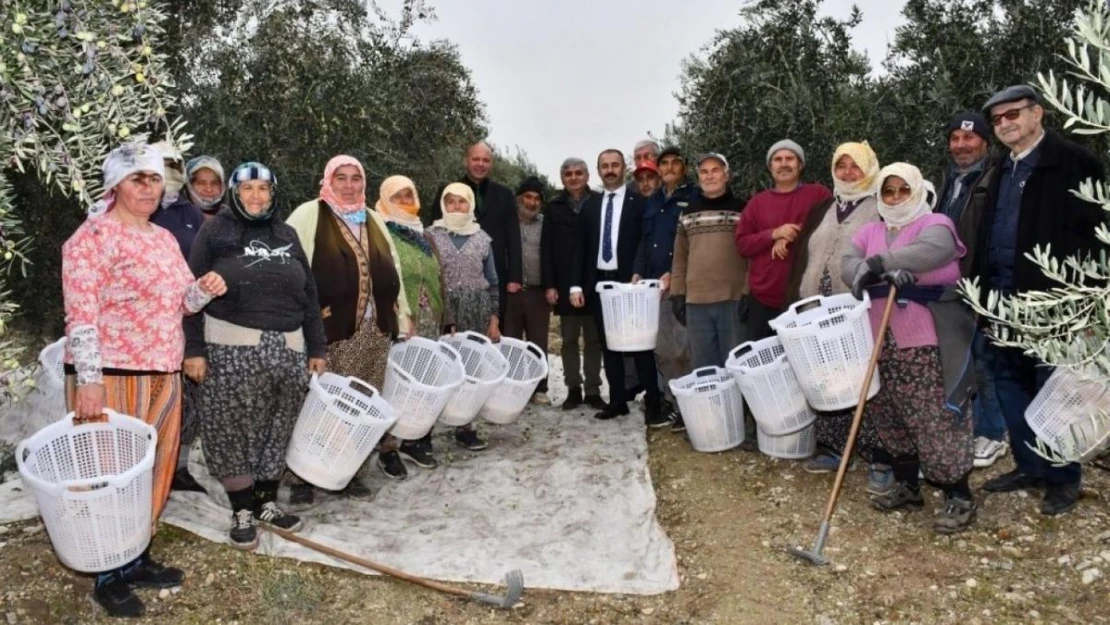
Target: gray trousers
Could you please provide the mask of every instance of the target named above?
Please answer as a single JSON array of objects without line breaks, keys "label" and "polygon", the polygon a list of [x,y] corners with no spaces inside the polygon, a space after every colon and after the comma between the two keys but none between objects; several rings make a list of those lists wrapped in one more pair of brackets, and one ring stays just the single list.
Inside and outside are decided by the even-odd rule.
[{"label": "gray trousers", "polygon": [[[568,389],[583,389],[584,395],[600,395],[602,357],[600,343],[596,326],[592,315],[568,315],[560,317],[560,329],[562,344],[560,353],[564,368],[564,380]],[[579,346],[580,337],[583,342],[583,350]]]},{"label": "gray trousers", "polygon": [[730,351],[738,345],[746,340],[747,330],[741,320],[741,303],[739,299],[709,304],[686,304],[687,328],[693,369],[710,366],[723,367]]},{"label": "gray trousers", "polygon": [[661,386],[666,398],[672,405],[676,405],[674,396],[669,386],[670,381],[685,375],[691,371],[691,353],[687,329],[680,324],[674,315],[672,307],[668,298],[664,298],[660,307],[659,330],[656,345],[655,355]]}]

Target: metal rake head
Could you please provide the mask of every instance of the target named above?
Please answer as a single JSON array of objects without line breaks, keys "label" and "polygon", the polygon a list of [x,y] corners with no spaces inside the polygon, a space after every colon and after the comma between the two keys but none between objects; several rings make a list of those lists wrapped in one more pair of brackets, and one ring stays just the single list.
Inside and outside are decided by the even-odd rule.
[{"label": "metal rake head", "polygon": [[496,606],[505,609],[509,609],[518,603],[522,595],[524,588],[524,580],[523,573],[518,569],[508,572],[505,576],[505,580],[506,594],[503,596],[485,593],[473,593],[472,598],[478,601]]}]

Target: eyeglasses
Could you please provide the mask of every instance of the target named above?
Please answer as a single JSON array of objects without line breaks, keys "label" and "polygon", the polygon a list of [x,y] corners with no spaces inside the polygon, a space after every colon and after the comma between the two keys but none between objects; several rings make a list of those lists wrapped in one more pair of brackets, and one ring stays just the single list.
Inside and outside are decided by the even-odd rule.
[{"label": "eyeglasses", "polygon": [[1003,119],[1010,121],[1014,121],[1020,116],[1022,111],[1026,109],[1032,108],[1035,104],[1030,104],[1010,110],[1000,114],[990,116],[990,122],[992,126],[997,126],[1001,124]]},{"label": "eyeglasses", "polygon": [[890,198],[909,197],[912,193],[912,189],[907,185],[903,185],[899,187],[883,187],[881,190],[881,196],[885,199]]}]

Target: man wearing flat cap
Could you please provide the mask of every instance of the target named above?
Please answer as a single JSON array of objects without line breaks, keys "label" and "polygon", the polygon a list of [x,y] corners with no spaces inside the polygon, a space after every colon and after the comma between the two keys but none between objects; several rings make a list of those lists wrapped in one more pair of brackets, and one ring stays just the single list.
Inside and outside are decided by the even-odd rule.
[{"label": "man wearing flat cap", "polygon": [[[1043,126],[1044,111],[1034,90],[1026,86],[1014,86],[997,93],[983,107],[999,141],[1008,149],[994,161],[999,173],[991,184],[979,230],[971,274],[979,279],[985,304],[989,290],[1010,294],[1028,291],[1046,291],[1056,286],[1027,255],[1036,247],[1050,246],[1055,259],[1098,252],[1102,247],[1095,236],[1095,228],[1104,220],[1100,206],[1080,199],[1072,193],[1084,180],[1104,178],[1103,167],[1091,152]],[[1056,468],[1028,447],[1037,439],[1023,417],[1026,409],[1053,370],[1015,349],[988,344],[986,350],[1017,468],[983,484],[988,493],[1044,488],[1041,514],[1058,516],[1074,508],[1080,495],[1081,468],[1077,463]]]},{"label": "man wearing flat cap", "polygon": [[[956,226],[960,238],[969,252],[960,260],[961,276],[969,277],[975,254],[975,245],[991,185],[998,171],[990,155],[991,126],[981,113],[967,111],[956,115],[947,126],[945,131],[950,161],[941,189],[935,211],[949,217]],[[978,389],[973,404],[975,444],[974,465],[977,469],[989,467],[1006,454],[1008,447],[1005,424],[985,349],[988,339],[980,330],[973,339],[973,353]]]},{"label": "man wearing flat cap", "polygon": [[[544,185],[536,176],[529,176],[516,189],[517,209],[521,241],[522,281],[520,291],[507,294],[506,314],[504,324],[504,334],[508,337],[527,340],[537,345],[546,355],[552,307],[546,297],[546,289],[555,287],[554,283],[546,283],[544,277],[552,275],[543,268],[544,258],[549,257],[551,253],[543,247],[550,244],[550,239],[543,236],[544,217],[542,213]],[[545,378],[538,385],[532,397],[532,403],[546,405],[551,403],[547,394],[548,382]]]}]

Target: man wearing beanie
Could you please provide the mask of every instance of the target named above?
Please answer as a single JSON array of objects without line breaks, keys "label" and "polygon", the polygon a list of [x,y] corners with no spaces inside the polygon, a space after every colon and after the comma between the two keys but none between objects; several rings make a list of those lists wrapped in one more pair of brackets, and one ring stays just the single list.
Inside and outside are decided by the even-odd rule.
[{"label": "man wearing beanie", "polygon": [[[1004,90],[992,97],[983,107],[998,139],[1007,149],[994,160],[998,173],[990,188],[978,234],[971,275],[980,281],[982,302],[986,304],[990,292],[1016,293],[1050,290],[1057,285],[1028,257],[1036,247],[1051,246],[1052,257],[1057,259],[1106,251],[1096,237],[1095,229],[1105,218],[1099,205],[1087,202],[1072,194],[1084,181],[1104,179],[1102,164],[1090,151],[1043,127],[1044,111],[1034,90],[1021,84]],[[986,482],[982,488],[991,493],[1045,488],[1040,513],[1052,516],[1073,510],[1080,496],[1081,465],[1054,466],[1030,448],[1037,438],[1024,418],[1025,411],[1054,369],[1016,349],[987,344],[985,350],[1010,438],[1016,469]]]},{"label": "man wearing beanie", "polygon": [[[943,182],[935,211],[947,215],[956,226],[960,239],[969,251],[960,261],[961,275],[968,278],[975,255],[975,242],[990,188],[997,170],[989,157],[991,131],[985,116],[975,112],[963,112],[954,117],[946,128],[946,138],[951,162]],[[985,347],[988,340],[984,332],[977,332],[973,345],[973,355],[978,383],[978,391],[973,401],[975,445],[974,466],[978,468],[989,467],[1006,454],[1008,446],[1005,440],[1006,429],[991,370],[987,364]]]},{"label": "man wearing beanie", "polygon": [[832,197],[830,190],[823,185],[801,182],[801,175],[805,162],[805,155],[802,147],[787,138],[774,144],[767,152],[767,164],[774,182],[774,187],[757,194],[746,204],[735,232],[735,245],[741,256],[749,260],[748,287],[751,293],[746,300],[747,340],[759,340],[773,334],[768,322],[781,313],[785,305],[786,288],[795,252],[794,242],[811,207]]},{"label": "man wearing beanie", "polygon": [[[544,216],[540,212],[543,205],[543,184],[538,178],[532,176],[525,179],[516,190],[517,211],[519,220],[523,282],[519,291],[508,294],[503,334],[512,338],[525,339],[536,344],[543,352],[547,353],[551,308],[545,296],[546,289],[554,286],[544,283],[544,276],[549,275],[543,268],[543,259],[548,255],[543,246],[545,240],[543,236]],[[548,382],[545,378],[538,385],[532,398],[533,403],[546,405],[551,403],[547,394]]]}]

